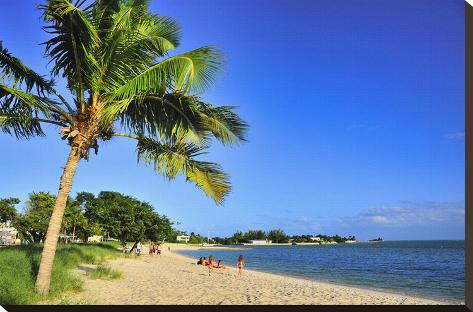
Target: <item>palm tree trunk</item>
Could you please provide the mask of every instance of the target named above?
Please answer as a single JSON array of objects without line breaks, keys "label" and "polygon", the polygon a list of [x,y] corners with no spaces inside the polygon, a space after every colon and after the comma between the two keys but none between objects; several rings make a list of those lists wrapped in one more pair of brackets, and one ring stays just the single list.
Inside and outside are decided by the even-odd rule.
[{"label": "palm tree trunk", "polygon": [[78,164],[80,160],[80,153],[74,148],[72,148],[63,171],[60,182],[58,193],[49,224],[43,249],[38,274],[36,281],[36,288],[43,296],[48,294],[54,258],[56,250],[59,234],[67,200],[71,188],[74,175]]}]

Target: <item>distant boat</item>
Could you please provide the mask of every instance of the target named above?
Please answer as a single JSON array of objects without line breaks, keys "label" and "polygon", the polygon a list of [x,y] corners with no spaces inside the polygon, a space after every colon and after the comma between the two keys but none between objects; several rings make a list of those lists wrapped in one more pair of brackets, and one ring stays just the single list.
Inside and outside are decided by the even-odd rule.
[{"label": "distant boat", "polygon": [[368,242],[381,242],[384,240],[380,237],[379,237],[375,239],[368,240]]}]

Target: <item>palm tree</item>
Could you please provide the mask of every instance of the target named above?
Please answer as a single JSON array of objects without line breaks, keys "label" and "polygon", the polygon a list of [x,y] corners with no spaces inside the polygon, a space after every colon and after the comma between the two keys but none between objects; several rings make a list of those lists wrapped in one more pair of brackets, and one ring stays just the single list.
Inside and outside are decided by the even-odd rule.
[{"label": "palm tree", "polygon": [[[45,53],[52,65],[49,80],[29,68],[0,44],[0,126],[3,131],[22,139],[45,135],[42,126],[48,124],[60,127],[60,137],[70,145],[70,151],[60,181],[58,193],[47,232],[36,282],[37,289],[43,294],[48,293],[53,262],[63,215],[77,165],[83,159],[88,160],[91,148],[97,153],[100,142],[120,137],[136,140],[138,159],[153,166],[155,170],[171,180],[181,173],[220,205],[230,190],[228,175],[215,163],[197,160],[196,156],[203,155],[214,137],[225,145],[234,145],[244,140],[248,125],[234,113],[232,106],[216,106],[203,102],[199,96],[214,82],[215,75],[222,65],[221,53],[210,45],[187,52],[170,56],[168,52],[179,46],[180,29],[175,20],[148,12],[148,0],[97,0],[87,6],[83,0],[73,3],[69,0],[50,0],[40,6],[46,26],[42,28],[52,36],[45,44]],[[69,101],[55,89],[53,78],[65,77],[73,102]]]}]

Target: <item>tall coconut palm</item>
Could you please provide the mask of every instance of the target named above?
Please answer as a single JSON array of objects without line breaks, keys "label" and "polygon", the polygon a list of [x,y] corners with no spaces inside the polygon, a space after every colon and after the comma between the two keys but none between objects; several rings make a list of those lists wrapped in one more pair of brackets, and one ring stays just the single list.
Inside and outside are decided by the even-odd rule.
[{"label": "tall coconut palm", "polygon": [[[199,96],[214,82],[215,75],[222,65],[221,54],[213,47],[207,46],[180,54],[170,55],[169,52],[179,46],[180,28],[174,20],[148,12],[148,0],[96,0],[91,5],[82,0],[73,3],[69,0],[50,0],[40,7],[46,25],[42,28],[52,36],[44,45],[51,64],[50,80],[32,70],[0,44],[0,126],[3,132],[25,139],[44,135],[42,124],[51,124],[60,128],[60,135],[71,147],[60,181],[58,194],[44,244],[36,285],[41,294],[48,294],[52,267],[65,206],[78,163],[83,159],[87,160],[91,149],[97,153],[100,142],[120,137],[136,140],[138,159],[153,165],[155,170],[171,180],[181,173],[220,205],[230,189],[229,179],[218,164],[197,160],[196,156],[203,154],[213,138],[229,146],[244,140],[248,125],[234,113],[232,106],[216,106],[203,102]],[[65,78],[73,101],[69,101],[53,87],[55,78]]]}]

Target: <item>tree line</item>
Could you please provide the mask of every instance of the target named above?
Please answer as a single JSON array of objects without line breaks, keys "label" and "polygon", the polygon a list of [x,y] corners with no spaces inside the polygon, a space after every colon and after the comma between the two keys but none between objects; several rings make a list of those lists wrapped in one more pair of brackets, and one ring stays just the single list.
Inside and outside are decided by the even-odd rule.
[{"label": "tree line", "polygon": [[269,240],[273,243],[287,243],[291,242],[300,243],[310,243],[314,242],[314,237],[318,237],[321,243],[332,243],[330,242],[343,243],[352,240],[356,240],[356,236],[352,235],[345,237],[337,235],[332,236],[319,234],[317,235],[295,235],[291,236],[286,234],[283,229],[273,229],[268,231],[258,230],[250,230],[246,232],[238,231],[229,237],[215,237],[209,238],[193,232],[189,234],[190,238],[188,243],[193,244],[199,244],[207,242],[226,245],[246,243],[250,243],[251,240]]},{"label": "tree line", "polygon": [[[156,212],[151,204],[117,192],[103,191],[96,195],[86,192],[78,192],[75,197],[68,196],[60,233],[68,235],[86,242],[90,236],[97,235],[118,239],[122,245],[126,247],[126,242],[137,242],[141,240],[148,240],[156,242],[161,242],[165,240],[174,241],[178,232],[173,227],[174,223],[166,216]],[[29,243],[40,243],[44,241],[56,198],[56,196],[46,192],[32,192],[25,203],[23,212],[18,213],[15,207],[21,201],[17,198],[6,198],[0,199],[0,222],[5,223],[9,222],[19,231],[20,239]]]}]

